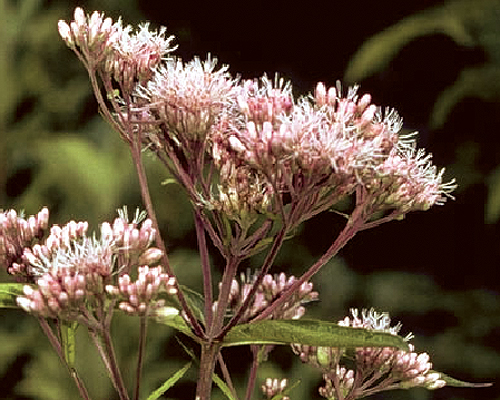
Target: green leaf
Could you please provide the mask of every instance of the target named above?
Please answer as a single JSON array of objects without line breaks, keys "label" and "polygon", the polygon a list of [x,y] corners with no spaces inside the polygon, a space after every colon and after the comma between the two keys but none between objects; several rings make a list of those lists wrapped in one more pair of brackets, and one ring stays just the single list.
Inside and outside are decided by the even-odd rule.
[{"label": "green leaf", "polygon": [[16,300],[18,296],[22,296],[24,294],[23,289],[26,284],[18,283],[0,283],[0,308],[19,308]]},{"label": "green leaf", "polygon": [[63,321],[60,326],[60,332],[63,350],[65,359],[67,363],[70,368],[74,368],[76,349],[76,343],[75,334],[78,327],[78,322],[67,322]]},{"label": "green leaf", "polygon": [[[189,327],[186,323],[184,319],[178,314],[178,310],[174,309],[170,307],[164,307],[164,308],[157,310],[155,314],[155,318],[157,322],[171,327],[177,330],[194,339],[195,340],[199,339],[194,335]],[[175,310],[177,312],[171,312]]]},{"label": "green leaf", "polygon": [[187,371],[191,366],[193,362],[188,362],[188,363],[168,379],[167,379],[163,385],[151,393],[147,399],[148,400],[156,400],[161,396],[169,389],[174,386],[177,381],[182,378]]},{"label": "green leaf", "polygon": [[474,37],[467,27],[472,26],[477,29],[480,21],[488,14],[483,12],[490,7],[491,0],[476,0],[475,7],[470,7],[470,0],[452,0],[441,6],[430,8],[404,18],[368,39],[352,57],[344,76],[345,80],[351,83],[362,80],[386,68],[389,64],[405,46],[420,37],[441,33],[446,35],[460,45],[467,46],[476,45]]},{"label": "green leaf", "polygon": [[228,399],[233,400],[237,400],[237,399],[233,394],[227,385],[217,374],[213,374],[212,378],[213,380],[225,395]]},{"label": "green leaf", "polygon": [[[197,319],[203,322],[204,320],[204,316],[203,312],[204,306],[204,299],[202,295],[195,291],[183,285],[179,285],[179,289],[181,290],[188,305],[194,314]],[[182,309],[182,308],[178,300],[177,296],[168,295],[164,297],[166,304],[174,307],[178,309]]]},{"label": "green leaf", "polygon": [[492,386],[492,383],[472,383],[459,380],[451,377],[447,375],[446,374],[431,370],[429,373],[437,373],[440,375],[440,379],[445,381],[447,386],[455,387],[470,388],[475,388],[488,387]]},{"label": "green leaf", "polygon": [[333,323],[316,320],[302,320],[266,320],[248,324],[238,325],[231,330],[224,339],[223,346],[233,346],[253,344],[290,344],[297,343],[315,346],[352,348],[359,347],[394,347],[405,350],[410,348],[402,337],[388,333],[358,328],[346,327]]}]

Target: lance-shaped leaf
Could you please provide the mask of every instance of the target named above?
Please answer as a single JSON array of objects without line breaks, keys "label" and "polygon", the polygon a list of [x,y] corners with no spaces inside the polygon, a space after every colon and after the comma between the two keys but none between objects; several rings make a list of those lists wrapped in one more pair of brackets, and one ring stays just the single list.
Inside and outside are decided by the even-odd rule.
[{"label": "lance-shaped leaf", "polygon": [[[204,310],[204,300],[202,295],[195,291],[183,285],[179,285],[179,289],[181,290],[188,305],[194,314],[200,321],[204,321],[203,308]],[[162,297],[166,301],[165,305],[179,309],[182,308],[177,296],[167,295]]]},{"label": "lance-shaped leaf", "polygon": [[182,378],[187,371],[191,366],[192,362],[189,362],[163,383],[163,385],[151,393],[147,399],[148,400],[157,400],[161,396],[169,389],[174,386],[177,381]]},{"label": "lance-shaped leaf", "polygon": [[213,380],[219,388],[229,400],[237,400],[237,398],[232,392],[228,385],[216,374],[215,373],[211,376]]},{"label": "lance-shaped leaf", "polygon": [[248,324],[238,325],[231,330],[224,339],[223,346],[232,346],[254,344],[291,344],[296,343],[314,346],[352,348],[359,347],[394,347],[405,350],[409,349],[408,344],[402,337],[388,333],[358,328],[346,327],[333,323],[316,320],[302,320],[266,320]]},{"label": "lance-shaped leaf", "polygon": [[16,300],[18,296],[22,296],[24,294],[23,289],[26,284],[18,283],[2,283],[0,286],[0,308],[19,308]]},{"label": "lance-shaped leaf", "polygon": [[164,307],[155,311],[155,318],[157,322],[171,327],[196,340],[198,339],[193,333],[185,321],[179,314],[179,310],[171,307]]}]

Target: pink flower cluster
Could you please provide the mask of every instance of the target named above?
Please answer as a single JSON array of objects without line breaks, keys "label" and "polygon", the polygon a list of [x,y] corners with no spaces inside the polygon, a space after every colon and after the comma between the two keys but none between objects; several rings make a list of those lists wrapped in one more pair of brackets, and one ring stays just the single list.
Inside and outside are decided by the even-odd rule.
[{"label": "pink flower cluster", "polygon": [[148,313],[165,306],[165,299],[158,299],[159,293],[164,292],[170,295],[177,293],[175,283],[175,279],[164,272],[161,266],[151,268],[146,265],[138,267],[138,278],[133,282],[128,274],[121,275],[118,280],[118,287],[110,285],[106,286],[106,290],[109,294],[120,298],[119,308],[128,314],[133,315],[147,315]]},{"label": "pink flower cluster", "polygon": [[[319,389],[319,394],[328,399],[344,400],[364,397],[382,391],[401,388],[422,387],[429,389],[441,388],[446,384],[439,373],[433,372],[428,353],[415,353],[413,345],[409,344],[409,352],[390,347],[366,347],[354,349],[354,367],[351,369],[344,364],[347,349],[317,347],[302,345],[292,345],[294,352],[299,355],[302,361],[314,366],[323,372],[324,386]],[[358,310],[353,309],[351,317],[347,317],[339,322],[339,325],[372,330],[397,335],[402,325],[391,326],[389,315],[385,313],[377,313],[373,309],[363,310],[360,317]],[[403,338],[407,341],[411,339],[411,334]]]},{"label": "pink flower cluster", "polygon": [[10,210],[6,212],[0,213],[0,264],[6,268],[9,274],[16,274],[21,279],[25,281],[29,281],[30,271],[26,270],[27,265],[23,263],[23,252],[25,248],[36,245],[44,236],[48,228],[49,212],[47,208],[43,208],[36,216],[31,216],[27,219],[23,218],[14,210]]},{"label": "pink flower cluster", "polygon": [[346,196],[356,192],[364,208],[365,220],[369,222],[373,215],[390,214],[395,218],[415,210],[425,210],[435,204],[443,203],[455,187],[454,182],[443,183],[443,172],[432,165],[430,156],[417,149],[412,135],[400,136],[402,120],[394,110],[387,109],[384,113],[373,103],[369,94],[358,96],[356,87],[349,89],[345,95],[340,86],[327,88],[322,82],[317,84],[314,95],[295,99],[290,84],[281,79],[244,80],[232,79],[226,66],[216,70],[214,60],[210,58],[203,62],[196,58],[187,64],[177,59],[164,57],[172,48],[163,28],[158,32],[150,32],[145,24],[136,34],[96,12],[88,17],[77,7],[73,23],[59,22],[59,31],[64,40],[82,59],[94,80],[99,76],[107,93],[110,104],[101,104],[104,114],[126,139],[131,141],[131,133],[139,134],[139,140],[155,153],[187,191],[193,202],[208,211],[216,214],[215,219],[228,218],[246,232],[262,214],[273,217],[279,214],[291,229],[315,215],[333,207]]},{"label": "pink flower cluster", "polygon": [[[160,250],[151,246],[155,235],[151,220],[146,219],[140,224],[143,214],[137,214],[133,222],[128,222],[126,211],[122,211],[112,224],[106,222],[101,225],[100,238],[87,236],[88,223],[71,221],[62,227],[55,225],[51,227],[49,236],[43,240],[43,233],[48,225],[48,211],[45,207],[36,217],[30,217],[27,221],[17,217],[13,210],[0,215],[0,242],[3,246],[1,255],[9,273],[21,277],[26,282],[35,283],[24,287],[24,295],[17,298],[18,305],[28,312],[47,318],[58,318],[73,320],[83,316],[86,321],[95,309],[114,301],[120,301],[124,304],[128,302],[129,307],[121,307],[129,313],[134,306],[137,312],[142,312],[150,305],[158,306],[162,302],[156,302],[157,295],[164,290],[168,294],[175,294],[175,281],[162,271],[161,265],[150,269],[150,265],[158,264],[162,254]],[[137,268],[139,270],[137,282],[131,284],[129,274]],[[118,289],[113,285],[118,281]]]},{"label": "pink flower cluster", "polygon": [[[283,272],[278,275],[273,277],[269,274],[265,275],[257,291],[251,304],[246,311],[242,321],[247,321],[256,316],[291,286],[297,280],[293,275],[287,278]],[[318,299],[318,293],[313,290],[313,284],[309,282],[305,282],[300,287],[290,298],[273,312],[268,318],[271,319],[299,319],[304,315],[305,311],[303,304]],[[241,284],[235,278],[232,282],[229,301],[229,311],[232,315],[237,312],[239,308],[247,298],[255,280],[255,276],[241,274]],[[217,308],[217,303],[215,303],[213,308]]]}]

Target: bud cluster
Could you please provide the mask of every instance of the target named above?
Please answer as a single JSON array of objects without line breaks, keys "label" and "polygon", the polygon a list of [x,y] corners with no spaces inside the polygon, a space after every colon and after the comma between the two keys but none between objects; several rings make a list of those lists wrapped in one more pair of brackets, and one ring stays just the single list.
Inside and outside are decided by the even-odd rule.
[{"label": "bud cluster", "polygon": [[26,270],[26,266],[23,262],[23,252],[26,247],[30,247],[35,245],[42,240],[48,228],[49,210],[45,207],[35,216],[31,216],[27,219],[19,216],[15,210],[10,210],[0,214],[0,264],[7,269],[8,274],[15,274],[27,280],[28,274]]},{"label": "bud cluster", "polygon": [[[265,275],[254,296],[254,300],[247,309],[242,320],[248,320],[256,316],[267,307],[293,284],[297,280],[293,275],[287,278],[283,272],[274,277],[269,274]],[[268,318],[271,319],[299,319],[304,315],[305,311],[303,304],[318,299],[318,292],[313,291],[313,284],[309,282],[304,282],[292,295],[289,299],[274,311]],[[241,283],[234,279],[231,286],[229,308],[231,313],[235,313],[247,298],[254,283],[256,276],[248,274],[248,277],[241,273]],[[217,302],[213,306],[217,308]]]},{"label": "bud cluster", "polygon": [[[353,369],[348,368],[343,362],[346,356],[347,349],[318,347],[296,344],[292,346],[295,353],[299,355],[302,361],[312,365],[322,371],[325,384],[319,390],[320,395],[326,398],[339,400],[364,397],[377,392],[401,388],[422,387],[429,389],[436,389],[445,386],[446,382],[442,379],[440,374],[432,371],[432,365],[427,353],[415,353],[413,345],[409,344],[409,351],[400,350],[390,347],[366,347],[354,349]],[[352,310],[352,316],[339,321],[339,325],[365,329],[397,335],[402,325],[391,326],[389,315],[385,313],[378,313],[373,310],[362,310],[361,317],[357,309]],[[403,340],[409,341],[412,335],[407,335]]]},{"label": "bud cluster", "polygon": [[111,18],[104,18],[104,14],[94,11],[90,17],[85,15],[84,10],[77,6],[74,13],[74,20],[69,24],[64,21],[60,20],[58,24],[59,34],[70,48],[76,51],[78,48],[87,65],[97,65],[103,62],[105,58],[112,50],[114,45],[119,41],[122,31],[121,21],[114,23]]},{"label": "bud cluster", "polygon": [[[286,379],[279,380],[275,378],[276,379],[267,378],[265,382],[261,387],[265,399],[272,399],[277,395],[282,394],[285,389],[287,388],[288,384],[288,380]],[[285,395],[280,399],[285,400],[291,400],[288,396]]]},{"label": "bud cluster", "polygon": [[[24,287],[24,296],[17,297],[18,304],[27,311],[43,317],[73,320],[80,315],[86,315],[109,300],[125,298],[132,306],[142,310],[149,300],[153,301],[159,291],[164,290],[169,294],[175,293],[173,280],[163,273],[160,267],[148,269],[150,265],[158,263],[162,255],[160,250],[151,246],[155,233],[150,219],[146,219],[139,225],[142,215],[138,214],[135,220],[129,223],[124,211],[112,224],[106,222],[102,224],[99,238],[87,236],[88,223],[71,221],[62,227],[55,225],[51,227],[50,234],[45,241],[23,248],[21,263],[12,263],[12,270],[28,277],[28,281],[36,284]],[[131,284],[129,274],[133,267],[140,267],[137,283]],[[112,290],[115,280],[119,280],[119,289]]]},{"label": "bud cluster", "polygon": [[247,166],[234,167],[234,164],[227,162],[221,170],[221,183],[217,185],[218,192],[218,196],[213,199],[211,203],[214,209],[219,210],[230,219],[238,222],[239,226],[246,230],[256,219],[258,214],[265,214],[272,212],[274,188],[261,176]]},{"label": "bud cluster", "polygon": [[78,54],[89,70],[99,69],[101,73],[113,78],[118,84],[123,93],[130,96],[137,84],[146,83],[151,77],[155,68],[167,53],[175,49],[170,46],[174,36],[166,37],[166,29],[162,28],[158,31],[149,31],[148,24],[140,26],[137,32],[133,34],[131,26],[123,27],[121,20],[113,22],[111,18],[105,18],[103,14],[96,11],[90,16],[86,16],[82,8],[76,7],[74,14],[74,20],[70,23],[60,20],[58,24],[59,33],[68,46]]},{"label": "bud cluster", "polygon": [[118,287],[111,285],[106,286],[106,291],[111,295],[120,299],[119,308],[126,313],[133,315],[145,315],[154,310],[165,306],[165,299],[158,299],[158,295],[163,292],[172,295],[176,293],[175,279],[164,272],[161,266],[151,268],[145,265],[138,268],[138,275],[137,280],[133,282],[128,274],[121,275],[118,280]]}]

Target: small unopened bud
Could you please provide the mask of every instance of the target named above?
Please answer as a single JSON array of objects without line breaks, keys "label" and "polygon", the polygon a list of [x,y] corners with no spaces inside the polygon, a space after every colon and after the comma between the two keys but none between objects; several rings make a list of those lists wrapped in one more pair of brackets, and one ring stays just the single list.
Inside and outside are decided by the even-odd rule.
[{"label": "small unopened bud", "polygon": [[140,265],[148,265],[148,266],[158,262],[161,258],[163,256],[163,252],[160,249],[156,248],[149,248],[140,256],[138,261]]},{"label": "small unopened bud", "polygon": [[74,42],[72,37],[71,30],[69,26],[65,21],[61,20],[59,20],[58,25],[58,29],[59,33],[62,38],[66,43],[69,46],[73,46]]},{"label": "small unopened bud", "polygon": [[325,86],[322,82],[318,82],[316,88],[315,97],[317,105],[321,107],[322,106],[326,103],[327,98],[326,97],[326,90]]}]

